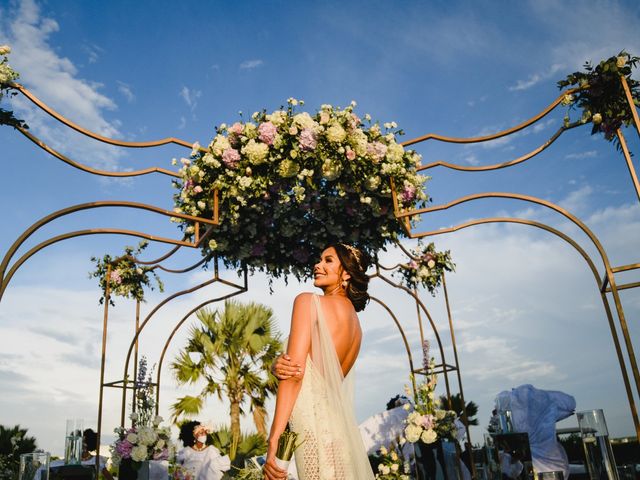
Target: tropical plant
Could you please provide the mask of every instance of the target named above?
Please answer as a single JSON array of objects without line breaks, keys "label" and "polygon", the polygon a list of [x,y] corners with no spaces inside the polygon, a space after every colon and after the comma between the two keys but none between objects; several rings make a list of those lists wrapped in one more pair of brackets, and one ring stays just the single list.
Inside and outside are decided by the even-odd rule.
[{"label": "tropical plant", "polygon": [[446,406],[455,412],[459,419],[464,423],[464,418],[462,414],[464,408],[466,410],[466,414],[469,426],[476,426],[479,424],[476,416],[478,412],[478,405],[472,401],[466,402],[466,409],[464,406],[461,395],[458,393],[451,396],[450,399],[445,395],[440,395],[440,404]]},{"label": "tropical plant", "polygon": [[27,429],[21,428],[19,424],[11,428],[0,425],[0,480],[13,480],[18,476],[19,460],[21,454],[35,451],[36,447],[36,441],[34,437],[27,437]]},{"label": "tropical plant", "polygon": [[[240,417],[245,411],[247,404],[252,412],[255,425],[260,435],[266,436],[266,415],[265,402],[270,395],[276,392],[277,380],[271,373],[271,366],[282,350],[281,336],[276,328],[272,310],[266,306],[252,302],[247,304],[227,299],[223,311],[202,309],[196,313],[201,325],[192,327],[186,347],[179,354],[171,365],[172,369],[179,384],[192,384],[204,380],[205,384],[199,396],[182,396],[172,407],[174,422],[181,415],[195,415],[200,412],[207,397],[215,395],[221,400],[225,397],[229,401],[230,425],[233,440],[229,455],[233,461],[240,438]],[[196,362],[189,354],[197,352],[200,357]]]},{"label": "tropical plant", "polygon": [[[265,436],[259,433],[242,433],[238,442],[234,458],[232,462],[232,467],[241,468],[245,465],[245,460],[258,456],[266,454],[267,449],[267,445]],[[219,449],[223,455],[230,454],[233,443],[233,437],[231,431],[228,427],[224,426],[208,435],[212,445]]]}]

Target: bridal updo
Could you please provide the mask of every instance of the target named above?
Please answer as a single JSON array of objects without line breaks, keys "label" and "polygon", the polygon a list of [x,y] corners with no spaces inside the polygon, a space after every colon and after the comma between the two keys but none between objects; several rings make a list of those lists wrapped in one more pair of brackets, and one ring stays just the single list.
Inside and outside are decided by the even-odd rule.
[{"label": "bridal updo", "polygon": [[346,292],[356,311],[363,311],[369,300],[369,295],[367,291],[368,288],[369,278],[366,272],[370,265],[371,261],[368,255],[355,247],[341,243],[336,243],[326,248],[334,247],[341,264],[344,269],[351,277],[346,288]]}]

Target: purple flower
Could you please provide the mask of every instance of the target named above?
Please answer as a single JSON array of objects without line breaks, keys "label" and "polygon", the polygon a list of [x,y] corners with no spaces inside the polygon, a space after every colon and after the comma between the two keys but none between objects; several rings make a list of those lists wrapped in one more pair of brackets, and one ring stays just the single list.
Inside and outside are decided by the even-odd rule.
[{"label": "purple flower", "polygon": [[162,451],[154,452],[153,457],[154,460],[165,460],[169,458],[169,455],[168,450],[166,447],[161,450]]},{"label": "purple flower", "polygon": [[307,150],[307,151],[316,149],[317,143],[317,137],[315,133],[310,129],[306,128],[301,131],[299,138],[302,150]]},{"label": "purple flower", "polygon": [[251,256],[258,257],[263,255],[266,250],[265,245],[260,243],[254,245],[251,251]]},{"label": "purple flower", "polygon": [[302,247],[298,247],[300,248],[295,249],[292,254],[294,259],[298,262],[301,263],[305,263],[308,261],[309,255],[308,251]]},{"label": "purple flower", "polygon": [[240,155],[237,150],[232,148],[228,148],[223,152],[222,156],[222,160],[225,165],[230,168],[236,168],[237,164],[240,160]]},{"label": "purple flower", "polygon": [[191,179],[187,179],[184,184],[183,189],[186,190],[193,187],[194,183],[195,182]]},{"label": "purple flower", "polygon": [[258,128],[259,138],[264,144],[272,145],[276,135],[277,131],[277,127],[273,123],[269,122],[263,122]]},{"label": "purple flower", "polygon": [[428,340],[424,340],[422,347],[423,351],[423,366],[426,374],[428,372],[429,368],[430,359],[429,354],[430,344]]},{"label": "purple flower", "polygon": [[415,198],[416,194],[416,187],[412,185],[408,184],[407,183],[404,187],[402,194],[401,194],[403,202],[409,202],[413,200]]},{"label": "purple flower", "polygon": [[125,439],[125,440],[121,441],[116,444],[116,452],[120,457],[125,458],[130,458],[131,452],[133,446],[129,441]]},{"label": "purple flower", "polygon": [[434,427],[434,416],[430,414],[426,414],[421,416],[421,425],[422,425],[424,429],[428,430]]}]

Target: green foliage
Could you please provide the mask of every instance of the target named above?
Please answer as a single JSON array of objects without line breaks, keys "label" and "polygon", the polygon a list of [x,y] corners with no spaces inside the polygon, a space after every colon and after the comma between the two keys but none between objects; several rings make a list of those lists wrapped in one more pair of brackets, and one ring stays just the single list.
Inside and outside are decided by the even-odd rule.
[{"label": "green foliage", "polygon": [[[0,60],[0,102],[5,95],[12,96],[18,95],[14,89],[13,82],[19,78],[19,74],[8,65],[8,55],[11,51],[9,47],[3,44],[0,48],[0,56],[3,60]],[[6,110],[0,107],[0,125],[8,125],[15,128],[19,127],[27,129],[28,127],[24,121],[16,118],[12,111]]]},{"label": "green foliage", "polygon": [[[440,404],[453,410],[462,422],[464,423],[464,419],[462,415],[463,405],[461,396],[459,393],[451,396],[451,405],[449,408],[449,400],[446,395],[440,395]],[[470,426],[478,426],[478,419],[475,417],[478,413],[478,405],[472,401],[466,403],[466,414]]]},{"label": "green foliage", "polygon": [[[245,433],[240,435],[236,451],[236,455],[232,462],[232,466],[238,468],[244,467],[245,461],[253,457],[266,454],[267,448],[267,443],[264,436],[256,433],[249,434]],[[233,438],[231,430],[226,427],[222,427],[210,434],[209,437],[212,445],[219,449],[223,454],[230,454]]]},{"label": "green foliage", "polygon": [[[630,89],[635,106],[640,106],[640,83],[631,77],[632,71],[637,65],[640,59],[622,51],[617,55],[601,61],[595,66],[590,62],[586,62],[584,66],[585,71],[574,72],[558,83],[559,88],[572,87],[580,87],[579,91],[565,97],[563,104],[570,106],[570,110],[577,108],[581,110],[581,123],[593,122],[591,134],[603,133],[606,140],[615,142],[617,149],[621,148],[615,132],[623,125],[628,126],[633,121],[632,112],[619,77],[624,76]],[[569,124],[570,120],[568,113],[565,119],[565,125]]]},{"label": "green foliage", "polygon": [[36,448],[36,441],[34,437],[27,437],[27,429],[24,429],[17,425],[11,428],[0,425],[0,480],[14,480],[18,474],[20,454],[34,452]]},{"label": "green foliage", "polygon": [[[149,274],[152,274],[160,291],[164,291],[164,286],[153,267],[136,264],[135,258],[143,252],[148,245],[148,241],[141,241],[137,248],[126,245],[124,255],[114,258],[107,254],[101,259],[92,256],[91,261],[96,264],[96,269],[89,274],[89,278],[98,278],[100,287],[102,291],[102,296],[99,301],[101,305],[104,301],[108,281],[110,292],[110,305],[114,306],[113,297],[118,296],[144,301],[144,286],[154,289]],[[111,266],[109,279],[106,278],[109,265]]]},{"label": "green foliage", "polygon": [[[266,436],[266,411],[264,406],[267,398],[277,390],[277,380],[270,372],[273,362],[282,350],[281,336],[276,328],[272,310],[264,305],[253,303],[244,304],[233,300],[226,300],[224,311],[199,310],[196,315],[201,324],[192,327],[186,347],[179,353],[171,365],[174,374],[179,384],[205,383],[200,395],[180,397],[172,406],[174,422],[182,415],[193,416],[201,411],[205,398],[214,395],[219,399],[228,399],[230,406],[231,431],[236,439],[240,440],[240,418],[248,405],[253,414],[257,430],[261,435]],[[200,353],[200,359],[195,363],[191,358],[189,352]]]},{"label": "green foliage", "polygon": [[452,261],[449,250],[442,252],[436,251],[435,244],[432,242],[425,246],[420,240],[415,250],[410,251],[410,262],[407,264],[400,264],[400,268],[393,274],[401,277],[408,288],[413,289],[421,286],[428,289],[431,294],[435,294],[435,290],[441,285],[443,275],[445,271],[451,272],[455,270],[455,265]]}]

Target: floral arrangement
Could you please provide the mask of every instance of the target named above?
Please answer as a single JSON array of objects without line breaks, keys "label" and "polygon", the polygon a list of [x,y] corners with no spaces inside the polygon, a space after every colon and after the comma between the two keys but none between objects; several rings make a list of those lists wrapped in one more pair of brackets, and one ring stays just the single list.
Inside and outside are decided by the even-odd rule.
[{"label": "floral arrangement", "polygon": [[428,289],[430,293],[434,294],[437,287],[439,287],[442,281],[442,276],[445,271],[455,271],[455,265],[452,261],[450,251],[440,252],[436,251],[433,241],[426,246],[419,240],[416,250],[411,250],[410,258],[412,258],[408,264],[401,264],[399,269],[394,273],[401,277],[408,288],[413,289],[421,286]]},{"label": "floral arrangement", "polygon": [[192,469],[186,468],[182,465],[176,463],[174,464],[170,464],[168,472],[170,480],[195,480],[193,474]]},{"label": "floral arrangement", "polygon": [[[437,384],[437,378],[434,372],[434,358],[429,356],[429,342],[425,340],[423,344],[423,364],[426,376],[426,380],[417,386],[414,402],[414,410],[408,414],[404,434],[406,440],[412,443],[420,441],[430,445],[439,439],[456,439],[458,430],[456,424],[456,415],[454,411],[439,408],[439,402],[434,395]],[[408,387],[405,387],[407,394],[411,394]],[[410,405],[406,403],[405,408],[409,409]]]},{"label": "floral arrangement", "polygon": [[139,469],[142,462],[153,460],[167,460],[174,457],[175,453],[175,447],[170,438],[170,427],[160,427],[160,423],[164,420],[160,416],[156,416],[153,420],[150,425],[144,425],[136,426],[126,429],[119,427],[114,430],[118,438],[111,447],[111,458],[114,465],[119,466],[123,460],[130,459],[135,469]]},{"label": "floral arrangement", "polygon": [[382,445],[373,459],[377,462],[377,471],[374,477],[378,480],[409,480],[410,466],[405,460],[402,448],[406,441],[404,438],[399,438],[397,443],[391,443],[388,448]]},{"label": "floral arrangement", "polygon": [[[632,113],[620,80],[621,75],[625,77],[636,106],[640,106],[640,83],[631,77],[632,69],[636,67],[640,58],[628,54],[624,50],[617,55],[602,61],[595,66],[587,61],[584,66],[585,72],[576,71],[557,83],[560,88],[579,86],[580,90],[572,94],[567,94],[561,102],[572,109],[577,108],[581,110],[580,122],[584,124],[588,122],[592,123],[592,134],[603,133],[606,140],[617,140],[616,131],[623,125],[628,126],[633,120]],[[570,118],[568,112],[564,120],[565,126],[569,126]]]},{"label": "floral arrangement", "polygon": [[[11,52],[11,48],[7,45],[0,45],[0,102],[9,91],[12,92],[8,94],[14,96],[18,93],[13,90],[12,82],[18,79],[19,75],[16,71],[12,69],[8,63],[8,56]],[[15,117],[12,111],[10,111],[0,108],[0,125],[7,125],[17,127],[28,128],[25,122]]]},{"label": "floral arrangement", "polygon": [[[310,276],[309,261],[319,256],[323,247],[332,242],[349,242],[373,255],[404,232],[395,217],[392,198],[392,183],[398,194],[400,209],[411,208],[428,200],[423,184],[429,178],[417,172],[421,156],[397,143],[396,136],[404,133],[392,122],[381,125],[366,114],[363,120],[354,113],[355,101],[343,110],[326,104],[313,114],[296,111],[296,107],[305,103],[291,98],[287,107],[268,113],[264,110],[253,114],[251,120],[219,125],[213,140],[205,150],[195,143],[190,159],[181,159],[180,180],[173,183],[177,189],[174,212],[209,218],[213,216],[212,200],[216,189],[219,193],[220,225],[213,230],[203,249],[204,255],[219,254],[228,266],[237,267],[244,263],[251,269],[265,270],[274,277],[292,275],[304,279]],[[188,235],[194,233],[194,225],[174,217]]]},{"label": "floral arrangement", "polygon": [[[100,305],[104,302],[107,282],[110,288],[110,304],[114,307],[113,296],[119,296],[144,301],[144,286],[154,289],[149,274],[153,275],[158,288],[162,293],[164,286],[153,267],[137,265],[135,259],[148,245],[148,241],[141,241],[137,248],[126,246],[124,255],[114,258],[107,254],[101,259],[92,256],[91,261],[96,264],[95,270],[89,274],[90,278],[98,278],[103,294],[99,301]],[[106,278],[109,264],[111,268],[109,278]]]}]

